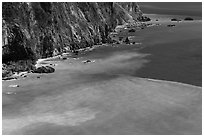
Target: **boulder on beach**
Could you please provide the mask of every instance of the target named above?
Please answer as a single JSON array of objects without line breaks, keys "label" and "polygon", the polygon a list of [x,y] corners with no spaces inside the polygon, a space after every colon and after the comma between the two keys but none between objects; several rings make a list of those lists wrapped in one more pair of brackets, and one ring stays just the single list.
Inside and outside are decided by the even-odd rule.
[{"label": "boulder on beach", "polygon": [[51,73],[55,72],[55,69],[49,66],[40,66],[42,67],[38,67],[35,71],[34,69],[34,73]]}]

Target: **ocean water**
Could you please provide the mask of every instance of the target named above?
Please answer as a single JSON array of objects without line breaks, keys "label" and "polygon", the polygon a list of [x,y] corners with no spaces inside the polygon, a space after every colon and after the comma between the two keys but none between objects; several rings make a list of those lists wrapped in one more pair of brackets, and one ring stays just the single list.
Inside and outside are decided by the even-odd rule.
[{"label": "ocean water", "polygon": [[[199,20],[191,22],[171,22],[167,21],[161,22],[159,26],[154,26],[143,29],[134,33],[129,33],[125,30],[119,34],[120,37],[124,37],[131,36],[131,41],[135,41],[137,44],[133,45],[120,44],[105,46],[95,49],[91,52],[82,53],[81,57],[88,59],[103,59],[110,58],[116,55],[118,59],[123,56],[130,56],[124,60],[121,58],[120,64],[123,60],[124,65],[121,65],[121,67],[111,68],[115,70],[110,73],[114,74],[118,74],[129,75],[138,77],[149,78],[172,81],[184,83],[198,86],[202,86],[202,22]],[[167,27],[168,24],[175,24],[175,27]],[[112,66],[111,63],[106,65]],[[139,56],[133,56],[135,55],[141,55]],[[139,65],[139,61],[141,64]]]}]

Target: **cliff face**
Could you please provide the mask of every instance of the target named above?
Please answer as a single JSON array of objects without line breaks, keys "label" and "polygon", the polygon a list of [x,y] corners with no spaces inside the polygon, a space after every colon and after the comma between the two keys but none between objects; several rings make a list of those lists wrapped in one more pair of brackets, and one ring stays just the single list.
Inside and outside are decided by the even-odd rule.
[{"label": "cliff face", "polygon": [[72,50],[90,46],[100,43],[104,43],[109,41],[108,35],[117,25],[128,21],[135,17],[131,15],[138,16],[142,15],[136,3],[113,3],[109,2],[105,3],[98,3],[94,2],[86,3],[61,3],[49,3],[45,2],[39,3],[20,3],[18,2],[12,3],[2,2],[2,16],[3,20],[2,22],[3,26],[2,27],[3,63],[11,61],[26,60],[31,59],[49,57],[62,52],[66,50]]}]

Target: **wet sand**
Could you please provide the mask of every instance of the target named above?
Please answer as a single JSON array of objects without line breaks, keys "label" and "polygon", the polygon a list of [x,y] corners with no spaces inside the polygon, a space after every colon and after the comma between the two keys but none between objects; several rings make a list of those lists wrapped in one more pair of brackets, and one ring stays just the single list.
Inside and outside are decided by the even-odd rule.
[{"label": "wet sand", "polygon": [[[137,135],[142,134],[150,135],[163,134],[202,134],[202,92],[201,87],[176,82],[172,82],[149,79],[150,74],[145,78],[140,78],[136,75],[148,72],[148,65],[160,58],[149,58],[152,56],[163,56],[160,52],[152,48],[165,50],[167,48],[161,48],[161,44],[175,42],[186,42],[190,38],[194,39],[199,38],[200,34],[195,31],[195,33],[178,38],[179,33],[184,33],[192,24],[183,24],[178,28],[168,28],[164,26],[148,28],[134,34],[135,36],[139,35],[144,39],[139,39],[144,49],[138,48],[138,45],[117,45],[97,48],[92,51],[79,55],[79,59],[70,58],[63,61],[48,61],[44,63],[58,64],[55,67],[56,72],[51,74],[29,74],[28,78],[24,78],[14,81],[3,81],[2,108],[2,122],[3,126],[2,130],[3,134],[52,134],[56,135],[65,134],[70,135],[74,134],[83,135],[93,134],[102,135],[116,135],[133,134]],[[174,51],[167,45],[170,58],[172,58],[170,53],[181,54]],[[87,59],[96,61],[85,64],[81,62]],[[19,84],[18,88],[8,88],[12,84]],[[159,70],[168,70],[166,67],[162,66]],[[12,92],[17,94],[6,95],[6,92]],[[193,50],[189,46],[189,52],[183,52],[187,54]],[[157,67],[153,68],[155,71],[159,72]],[[192,72],[192,77],[197,74]],[[147,72],[139,72],[144,69]],[[134,40],[138,42],[137,36]],[[166,36],[171,36],[168,40]],[[168,74],[173,76],[173,72]],[[164,57],[169,54],[163,54]],[[174,70],[179,68],[173,67]],[[178,34],[174,34],[175,30]],[[160,64],[164,63],[160,60]],[[193,68],[185,71],[193,70]],[[179,62],[183,61],[182,58]]]}]

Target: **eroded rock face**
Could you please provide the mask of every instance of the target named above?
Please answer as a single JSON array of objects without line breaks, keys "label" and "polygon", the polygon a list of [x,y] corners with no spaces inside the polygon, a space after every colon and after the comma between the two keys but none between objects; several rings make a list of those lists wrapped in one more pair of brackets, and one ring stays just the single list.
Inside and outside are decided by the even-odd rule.
[{"label": "eroded rock face", "polygon": [[[64,2],[56,3],[51,3],[47,2],[37,3],[31,2],[27,3],[23,2],[17,2],[13,3],[5,2],[2,4],[3,10],[2,9],[3,21],[3,62],[5,59],[5,62],[13,57],[18,60],[32,59],[34,55],[38,58],[52,57],[54,53],[62,53],[65,49],[74,50],[81,48],[88,47],[98,43],[104,43],[109,40],[108,36],[109,32],[113,31],[117,24],[121,24],[131,19],[131,15],[125,12],[124,4],[108,2],[104,3],[89,2],[77,3],[69,3],[71,2],[63,3]],[[131,5],[132,9],[134,9],[134,14],[140,15],[140,10],[137,10],[138,8],[136,3],[126,3],[126,6]]]}]

